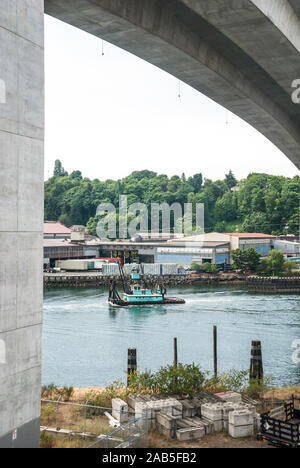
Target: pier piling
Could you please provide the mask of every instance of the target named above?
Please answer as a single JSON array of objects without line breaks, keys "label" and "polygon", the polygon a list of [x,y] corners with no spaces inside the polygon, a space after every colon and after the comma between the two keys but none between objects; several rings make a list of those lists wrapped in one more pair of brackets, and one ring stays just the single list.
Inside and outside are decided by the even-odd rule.
[{"label": "pier piling", "polygon": [[135,372],[137,371],[137,352],[136,348],[129,348],[128,351],[128,357],[127,376],[127,387],[129,384],[129,376]]},{"label": "pier piling", "polygon": [[262,352],[261,341],[255,340],[253,341],[252,342],[251,351],[250,372],[250,380],[262,380],[263,378],[263,367]]},{"label": "pier piling", "polygon": [[178,365],[178,359],[177,344],[177,338],[174,338],[174,367],[177,367]]},{"label": "pier piling", "polygon": [[217,347],[217,326],[214,326],[213,329],[213,345],[214,363],[214,378],[217,379],[218,371],[218,364]]}]

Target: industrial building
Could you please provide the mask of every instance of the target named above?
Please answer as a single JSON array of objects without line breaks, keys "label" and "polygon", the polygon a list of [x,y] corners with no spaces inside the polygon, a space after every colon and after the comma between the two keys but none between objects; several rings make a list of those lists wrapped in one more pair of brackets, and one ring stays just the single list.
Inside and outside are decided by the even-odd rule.
[{"label": "industrial building", "polygon": [[239,248],[242,250],[246,250],[249,248],[253,248],[263,257],[267,257],[272,249],[274,248],[273,242],[276,238],[276,236],[260,233],[229,233],[230,239],[230,247],[232,251]]},{"label": "industrial building", "polygon": [[263,258],[267,257],[272,249],[282,250],[286,257],[300,257],[300,243],[279,239],[275,236],[259,233],[209,233],[187,237],[159,240],[158,239],[149,241],[137,236],[134,240],[112,241],[102,241],[98,239],[92,239],[88,240],[83,237],[76,241],[72,240],[74,234],[73,230],[70,238],[60,238],[44,239],[44,264],[54,267],[56,260],[103,258],[117,257],[122,259],[123,263],[146,263],[177,264],[187,268],[194,262],[201,264],[206,263],[212,263],[218,265],[228,265],[232,263],[231,252],[238,248],[245,250],[251,247],[255,249]]},{"label": "industrial building", "polygon": [[71,236],[72,230],[68,228],[62,224],[57,222],[44,222],[44,239],[59,239],[70,238]]},{"label": "industrial building", "polygon": [[277,239],[273,240],[273,245],[275,250],[281,250],[287,258],[289,258],[300,257],[300,242],[298,241],[284,240],[280,239]]},{"label": "industrial building", "polygon": [[208,234],[202,234],[168,241],[165,245],[157,248],[156,257],[156,261],[160,263],[178,263],[184,266],[189,266],[194,262],[201,264],[206,263],[211,263],[219,265],[230,263],[230,236],[218,233],[210,233]]}]

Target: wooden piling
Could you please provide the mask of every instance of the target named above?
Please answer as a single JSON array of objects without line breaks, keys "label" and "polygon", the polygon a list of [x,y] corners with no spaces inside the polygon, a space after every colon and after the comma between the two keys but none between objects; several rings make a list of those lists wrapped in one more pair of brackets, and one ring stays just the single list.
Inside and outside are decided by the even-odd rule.
[{"label": "wooden piling", "polygon": [[178,359],[177,344],[177,338],[174,338],[174,367],[177,367],[178,365]]},{"label": "wooden piling", "polygon": [[218,373],[218,364],[217,347],[217,326],[214,326],[213,329],[213,345],[214,363],[214,378],[217,379]]},{"label": "wooden piling", "polygon": [[128,357],[127,376],[127,387],[129,384],[129,376],[135,372],[137,371],[137,353],[136,348],[129,348],[128,351]]},{"label": "wooden piling", "polygon": [[262,380],[263,378],[263,367],[262,352],[261,341],[255,340],[253,341],[252,342],[251,351],[250,372],[250,380]]}]

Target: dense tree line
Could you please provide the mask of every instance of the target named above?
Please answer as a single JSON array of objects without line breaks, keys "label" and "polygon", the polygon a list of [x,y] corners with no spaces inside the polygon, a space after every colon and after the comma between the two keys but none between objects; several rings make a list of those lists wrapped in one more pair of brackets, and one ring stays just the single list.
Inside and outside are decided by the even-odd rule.
[{"label": "dense tree line", "polygon": [[262,232],[276,235],[289,233],[299,235],[299,215],[300,177],[289,178],[264,174],[252,173],[245,179],[238,182],[230,170],[223,180],[214,181],[203,178],[201,173],[188,178],[183,175],[170,177],[147,170],[134,172],[121,180],[111,180],[101,181],[97,179],[92,180],[83,177],[80,171],[75,171],[69,174],[64,170],[61,162],[57,159],[53,176],[45,182],[45,220],[58,220],[68,226],[76,224],[88,225],[90,232],[94,234],[97,222],[96,211],[99,204],[108,201],[118,208],[120,194],[128,196],[128,204],[142,202],[146,204],[150,213],[150,203],[166,203],[171,204],[178,201],[183,207],[186,202],[205,203],[205,231],[233,232],[238,228],[240,232]]}]

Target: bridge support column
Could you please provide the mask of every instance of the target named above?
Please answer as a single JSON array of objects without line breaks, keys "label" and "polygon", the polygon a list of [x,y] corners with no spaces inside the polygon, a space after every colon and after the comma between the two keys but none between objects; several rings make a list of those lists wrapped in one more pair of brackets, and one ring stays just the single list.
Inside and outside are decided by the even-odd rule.
[{"label": "bridge support column", "polygon": [[39,443],[40,394],[42,297],[43,164],[44,114],[44,71],[43,67],[44,53],[44,0],[1,0],[0,5],[0,447],[37,447]]}]

